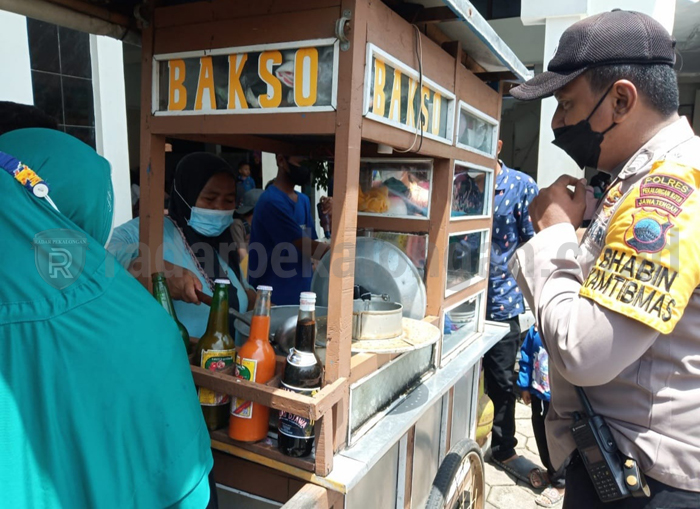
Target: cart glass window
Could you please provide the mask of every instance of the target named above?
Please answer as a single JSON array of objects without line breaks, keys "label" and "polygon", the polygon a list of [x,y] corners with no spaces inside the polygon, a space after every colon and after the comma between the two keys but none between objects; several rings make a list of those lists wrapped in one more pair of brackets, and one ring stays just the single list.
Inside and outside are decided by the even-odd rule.
[{"label": "cart glass window", "polygon": [[432,161],[428,160],[374,159],[366,159],[361,161],[360,172],[360,181],[358,201],[358,212],[363,215],[375,215],[408,218],[427,218],[429,214],[432,172]]},{"label": "cart glass window", "polygon": [[411,234],[394,232],[377,232],[369,230],[359,230],[358,235],[362,235],[372,237],[389,242],[403,251],[408,257],[420,274],[422,279],[425,280],[425,269],[427,256],[428,240],[428,235]]},{"label": "cart glass window", "polygon": [[483,330],[483,317],[484,293],[481,292],[445,312],[442,356],[443,360],[460,346],[476,338],[478,333]]},{"label": "cart glass window", "polygon": [[488,230],[477,231],[452,234],[449,238],[447,266],[446,296],[451,295],[468,287],[486,278],[488,266]]},{"label": "cart glass window", "polygon": [[460,102],[460,106],[457,136],[457,146],[489,157],[495,157],[497,148],[497,136],[498,122],[491,117],[481,112],[464,102]]},{"label": "cart glass window", "polygon": [[456,163],[453,178],[452,204],[451,209],[451,219],[456,219],[486,216],[490,214],[493,196],[492,189],[493,171],[487,168],[472,166],[465,163]]}]

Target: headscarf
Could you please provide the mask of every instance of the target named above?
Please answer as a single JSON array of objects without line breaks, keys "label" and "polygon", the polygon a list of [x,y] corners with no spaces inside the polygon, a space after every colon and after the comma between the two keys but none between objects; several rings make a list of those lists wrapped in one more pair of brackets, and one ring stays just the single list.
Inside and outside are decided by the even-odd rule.
[{"label": "headscarf", "polygon": [[[0,150],[16,157],[42,177],[51,187],[50,196],[62,214],[72,221],[101,244],[105,245],[112,226],[114,198],[111,177],[111,168],[109,162],[95,153],[94,149],[75,138],[53,130],[33,128],[10,131],[1,137]],[[40,139],[43,146],[41,150],[37,150],[36,139]]]},{"label": "headscarf", "polygon": [[[112,189],[109,163],[91,148],[65,133],[43,129],[22,129],[0,136],[0,150],[22,161],[46,181],[59,213],[45,200],[33,195],[4,170],[0,170],[0,282],[0,479],[4,479],[3,507],[98,507],[108,501],[111,507],[158,507],[205,506],[208,499],[207,475],[212,465],[209,437],[202,416],[184,347],[175,323],[152,296],[104,250],[112,221]],[[48,276],[37,237],[48,232],[83,236],[84,244],[73,250],[74,282],[63,288]]]},{"label": "headscarf", "polygon": [[[217,237],[209,237],[202,235],[188,225],[191,214],[191,208],[195,206],[197,199],[209,180],[214,176],[221,173],[230,175],[235,183],[236,175],[232,167],[222,158],[210,153],[199,152],[188,154],[177,165],[172,191],[170,195],[169,216],[182,231],[188,244],[192,250],[200,265],[210,281],[220,278],[228,278],[227,273],[221,265],[218,256],[206,256],[203,245],[208,246],[218,253],[239,280],[241,280],[239,261],[237,250],[231,248],[234,242],[230,228],[226,228],[224,232]],[[229,288],[229,308],[240,309],[236,289],[232,284]]]}]

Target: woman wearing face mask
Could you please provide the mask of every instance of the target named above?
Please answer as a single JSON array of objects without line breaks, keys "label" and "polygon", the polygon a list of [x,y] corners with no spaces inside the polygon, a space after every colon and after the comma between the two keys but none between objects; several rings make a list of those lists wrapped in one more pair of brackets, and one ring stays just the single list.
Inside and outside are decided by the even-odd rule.
[{"label": "woman wearing face mask", "polygon": [[[241,278],[237,251],[230,230],[236,198],[236,180],[235,173],[228,163],[219,157],[208,153],[192,153],[183,158],[177,166],[170,202],[169,213],[164,222],[163,257],[166,263],[166,272],[177,315],[193,337],[200,337],[205,331],[209,310],[208,306],[201,306],[195,290],[212,295],[214,280],[218,278],[230,278],[229,303],[232,308],[245,312],[254,302],[255,293]],[[107,248],[121,264],[135,274],[138,267],[139,222],[137,218],[115,229],[112,239]],[[233,318],[230,324],[233,331]]]}]

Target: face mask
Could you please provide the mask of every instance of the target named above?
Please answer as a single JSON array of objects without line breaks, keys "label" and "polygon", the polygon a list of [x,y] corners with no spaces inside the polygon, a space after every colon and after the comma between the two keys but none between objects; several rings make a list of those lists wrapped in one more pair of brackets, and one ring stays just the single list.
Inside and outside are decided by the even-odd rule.
[{"label": "face mask", "polygon": [[308,183],[310,175],[310,168],[306,166],[299,166],[288,162],[289,174],[290,179],[294,185],[302,186]]},{"label": "face mask", "polygon": [[233,210],[216,210],[197,207],[192,207],[190,219],[188,223],[195,231],[207,237],[217,237],[223,233],[233,222]]},{"label": "face mask", "polygon": [[581,121],[574,125],[557,128],[553,129],[554,135],[554,139],[552,143],[565,151],[582,170],[585,167],[597,168],[599,158],[604,135],[617,125],[615,122],[603,132],[597,132],[592,130],[589,120],[601,104],[611,89],[611,85],[586,119]]}]

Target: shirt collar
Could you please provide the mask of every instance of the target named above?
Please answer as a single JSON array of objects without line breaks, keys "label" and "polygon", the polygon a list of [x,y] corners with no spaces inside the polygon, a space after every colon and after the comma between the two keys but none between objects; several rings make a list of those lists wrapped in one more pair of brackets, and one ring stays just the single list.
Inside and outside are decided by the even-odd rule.
[{"label": "shirt collar", "polygon": [[510,168],[506,166],[503,162],[499,160],[501,166],[501,170],[498,175],[496,179],[496,190],[505,189],[506,185],[505,184],[506,177],[510,174],[511,170]]},{"label": "shirt collar", "polygon": [[[619,172],[618,178],[625,179],[633,175],[646,166],[652,161],[657,160],[664,154],[669,152],[675,147],[693,138],[696,135],[685,117],[681,117],[676,121],[662,129],[655,135],[633,156],[627,161]],[[616,172],[612,172],[614,178]]]}]

